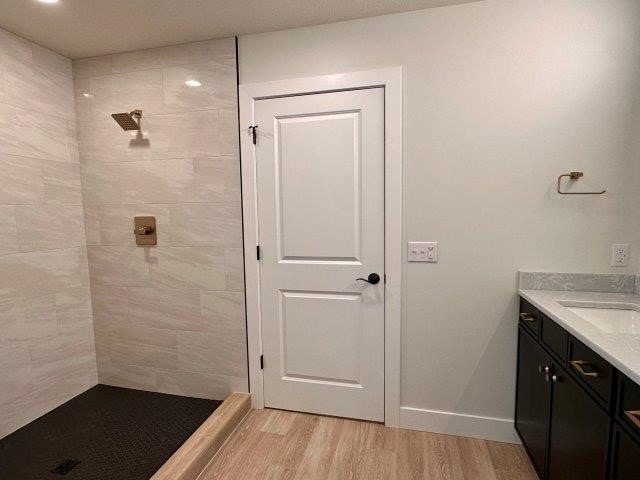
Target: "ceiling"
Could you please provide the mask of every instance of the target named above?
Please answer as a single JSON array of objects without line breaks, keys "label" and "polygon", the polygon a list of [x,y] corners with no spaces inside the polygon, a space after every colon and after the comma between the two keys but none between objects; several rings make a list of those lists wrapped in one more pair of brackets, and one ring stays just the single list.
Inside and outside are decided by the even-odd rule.
[{"label": "ceiling", "polygon": [[0,27],[71,58],[77,58],[170,45],[235,35],[257,33],[326,23],[468,2],[469,0],[90,0],[60,0],[55,4],[46,4],[33,0],[1,0]]}]

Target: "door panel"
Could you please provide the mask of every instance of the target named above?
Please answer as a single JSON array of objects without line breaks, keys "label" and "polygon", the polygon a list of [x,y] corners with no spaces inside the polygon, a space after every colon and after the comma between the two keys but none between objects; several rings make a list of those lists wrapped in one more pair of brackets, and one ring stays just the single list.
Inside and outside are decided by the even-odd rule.
[{"label": "door panel", "polygon": [[544,473],[545,461],[550,387],[549,376],[544,373],[544,367],[551,366],[551,361],[549,356],[521,326],[518,330],[518,373],[516,414],[515,425],[538,473],[542,477]]},{"label": "door panel", "polygon": [[[362,296],[358,294],[295,292],[281,292],[282,299],[281,310],[281,324],[284,337],[281,342],[284,347],[283,358],[283,372],[285,376],[359,385],[360,369],[360,340],[362,336]],[[340,332],[339,337],[334,332]]]},{"label": "door panel", "polygon": [[[359,261],[361,236],[360,199],[361,180],[360,175],[360,150],[359,146],[360,120],[359,112],[348,113],[300,116],[277,119],[275,138],[279,180],[277,196],[280,200],[280,227],[279,232],[280,258],[284,260],[340,260]],[[313,181],[313,188],[309,188],[309,180]]]},{"label": "door panel", "polygon": [[373,285],[355,279],[376,272],[384,279],[384,117],[383,88],[259,100],[255,102],[255,117],[260,133],[256,147],[256,170],[258,198],[258,227],[261,250],[260,273],[260,293],[264,366],[264,406],[380,421],[384,420],[384,282]]}]

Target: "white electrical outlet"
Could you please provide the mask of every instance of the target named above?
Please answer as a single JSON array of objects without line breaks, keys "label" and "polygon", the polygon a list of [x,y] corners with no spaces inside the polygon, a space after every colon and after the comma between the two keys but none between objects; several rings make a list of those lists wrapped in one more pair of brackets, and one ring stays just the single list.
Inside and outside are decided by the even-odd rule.
[{"label": "white electrical outlet", "polygon": [[611,264],[612,266],[623,267],[628,265],[628,244],[612,244],[612,253]]},{"label": "white electrical outlet", "polygon": [[438,242],[408,242],[408,249],[407,260],[410,262],[420,262],[437,263],[438,259]]}]

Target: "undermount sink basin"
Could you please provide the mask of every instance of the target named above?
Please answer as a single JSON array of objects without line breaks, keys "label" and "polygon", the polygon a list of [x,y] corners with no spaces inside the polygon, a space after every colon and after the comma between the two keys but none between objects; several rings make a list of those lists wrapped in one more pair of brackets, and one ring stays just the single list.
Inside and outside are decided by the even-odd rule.
[{"label": "undermount sink basin", "polygon": [[559,303],[584,320],[604,333],[640,334],[640,312],[635,305],[620,303],[606,302],[600,303],[561,301]]}]

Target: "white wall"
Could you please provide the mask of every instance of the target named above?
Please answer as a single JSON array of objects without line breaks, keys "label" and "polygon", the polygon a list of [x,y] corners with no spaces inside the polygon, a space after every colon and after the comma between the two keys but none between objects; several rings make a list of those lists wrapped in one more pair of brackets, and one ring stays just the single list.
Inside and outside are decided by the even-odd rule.
[{"label": "white wall", "polygon": [[[559,1],[503,0],[468,4],[240,38],[240,82],[245,83],[402,65],[404,69],[404,239],[440,241],[439,264],[404,264],[402,406],[507,419],[513,417],[516,340],[516,274],[518,269],[588,272],[637,272],[640,246],[640,229],[635,212],[640,196],[636,183],[640,178],[640,1],[582,0]],[[555,178],[571,170],[584,170],[587,180],[608,189],[605,196],[560,197],[555,191]],[[608,266],[613,242],[630,243],[631,261],[628,270]],[[480,435],[500,437],[489,423],[480,427]]]}]

